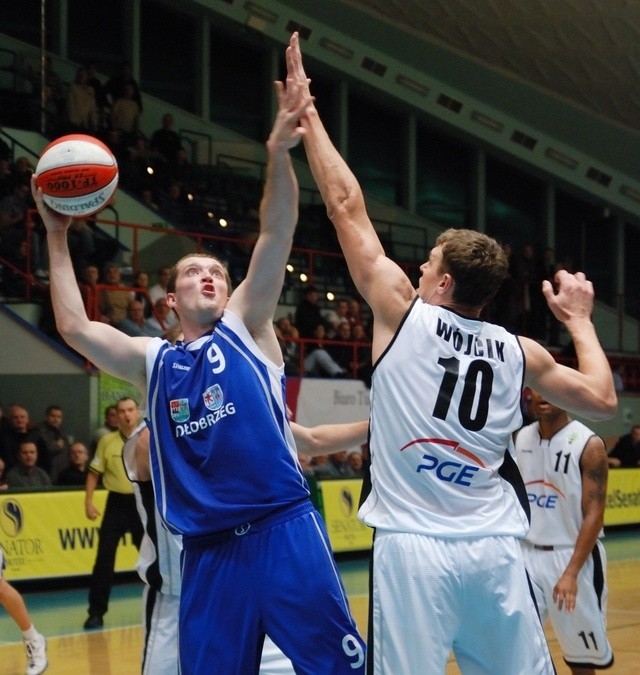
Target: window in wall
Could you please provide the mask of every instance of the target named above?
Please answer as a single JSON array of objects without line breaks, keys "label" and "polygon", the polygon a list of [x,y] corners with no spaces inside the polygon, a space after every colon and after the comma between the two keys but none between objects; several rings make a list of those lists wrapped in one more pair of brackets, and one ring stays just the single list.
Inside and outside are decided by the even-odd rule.
[{"label": "window in wall", "polygon": [[515,253],[520,252],[525,244],[531,244],[540,254],[544,241],[541,216],[543,203],[544,187],[541,182],[511,166],[492,158],[487,158],[486,173],[486,232],[501,242],[510,242]]},{"label": "window in wall", "polygon": [[417,132],[416,157],[416,212],[446,227],[466,227],[471,226],[469,211],[469,197],[471,158],[468,148],[435,132],[424,125],[419,125]]},{"label": "window in wall", "polygon": [[[94,3],[83,0],[69,0],[68,23],[68,53],[70,59],[84,65],[94,64],[97,72],[110,77],[118,71],[119,64],[130,56],[126,42],[126,35],[124,0],[113,0],[108,3]],[[86,28],[98,26],[100,30],[90,30]]]},{"label": "window in wall", "polygon": [[268,87],[268,76],[266,70],[266,54],[260,46],[241,42],[231,36],[212,30],[210,40],[210,116],[212,121],[259,142],[265,142],[264,119],[269,110]]},{"label": "window in wall", "polygon": [[141,5],[140,76],[142,89],[159,98],[191,112],[196,110],[196,96],[200,88],[196,85],[195,70],[196,56],[194,51],[197,44],[195,23],[189,16],[164,7],[157,2],[145,1]]},{"label": "window in wall", "polygon": [[372,100],[352,93],[349,97],[348,112],[348,163],[360,182],[363,190],[393,204],[400,204],[402,199],[402,157],[405,150],[405,135],[401,118],[376,105]]},{"label": "window in wall", "polygon": [[637,319],[640,319],[640,294],[637,290],[640,289],[640,266],[638,263],[638,251],[640,251],[640,226],[625,222],[624,231],[624,305],[625,313]]},{"label": "window in wall", "polygon": [[556,260],[572,271],[583,271],[593,283],[598,300],[612,304],[614,300],[615,284],[615,269],[616,241],[616,229],[615,222],[607,216],[604,207],[592,204],[558,189],[556,196],[556,209],[555,240]]}]

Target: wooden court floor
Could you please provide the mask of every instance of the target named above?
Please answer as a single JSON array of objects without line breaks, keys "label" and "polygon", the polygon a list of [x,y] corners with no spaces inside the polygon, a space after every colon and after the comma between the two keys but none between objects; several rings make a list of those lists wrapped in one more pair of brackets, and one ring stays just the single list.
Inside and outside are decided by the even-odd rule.
[{"label": "wooden court floor", "polygon": [[[141,648],[140,603],[141,583],[127,583],[114,586],[109,612],[105,618],[105,629],[87,633],[80,628],[86,616],[86,588],[23,593],[36,626],[47,635],[50,666],[46,675],[131,675],[139,672],[139,657]],[[608,559],[608,631],[615,655],[615,665],[607,672],[619,675],[637,675],[640,670],[640,530],[608,533],[605,542]],[[366,558],[338,561],[356,621],[364,635],[367,629],[367,612],[368,564]],[[17,675],[24,672],[25,658],[18,630],[4,611],[0,608],[0,675]],[[548,631],[549,644],[559,675],[571,673],[562,660],[558,645],[552,633]],[[446,675],[458,675],[460,671],[452,658],[446,668]]]}]

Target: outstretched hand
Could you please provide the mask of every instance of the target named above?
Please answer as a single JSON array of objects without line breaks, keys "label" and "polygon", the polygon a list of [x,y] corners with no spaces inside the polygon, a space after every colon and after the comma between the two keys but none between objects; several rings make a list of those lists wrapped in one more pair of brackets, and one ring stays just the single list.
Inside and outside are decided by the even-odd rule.
[{"label": "outstretched hand", "polygon": [[551,310],[556,318],[565,324],[573,319],[590,319],[594,303],[594,291],[592,282],[588,281],[582,271],[572,274],[564,270],[560,270],[554,275],[558,288],[555,293],[551,282],[547,280],[543,281],[542,291]]},{"label": "outstretched hand", "polygon": [[299,44],[299,36],[296,31],[291,35],[289,46],[286,50],[287,79],[297,83],[301,88],[305,95],[309,97],[313,101],[309,90],[309,86],[311,81],[306,74],[302,62],[302,56]]},{"label": "outstretched hand", "polygon": [[36,174],[31,176],[31,192],[38,211],[46,228],[47,232],[63,231],[67,230],[72,220],[71,216],[60,214],[52,210],[44,203],[42,189],[36,186]]},{"label": "outstretched hand", "polygon": [[278,101],[278,111],[268,143],[273,146],[277,146],[287,150],[296,146],[306,131],[299,124],[299,120],[307,106],[312,104],[313,100],[309,92],[308,81],[303,82],[295,78],[291,74],[289,66],[289,55],[293,43],[297,43],[297,33],[294,33],[290,40],[290,45],[287,49],[287,59],[288,71],[285,83],[276,80],[275,85]]}]

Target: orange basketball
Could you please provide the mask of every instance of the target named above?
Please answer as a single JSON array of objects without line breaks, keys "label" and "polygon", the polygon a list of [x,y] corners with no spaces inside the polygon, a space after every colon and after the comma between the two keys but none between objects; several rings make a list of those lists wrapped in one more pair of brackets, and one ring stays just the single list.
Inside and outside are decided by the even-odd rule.
[{"label": "orange basketball", "polygon": [[52,209],[64,215],[79,217],[94,214],[106,206],[116,189],[118,181],[118,166],[114,155],[106,145],[94,137],[81,134],[69,134],[61,137],[52,142],[43,150],[36,168],[36,185],[42,189],[44,202]]}]

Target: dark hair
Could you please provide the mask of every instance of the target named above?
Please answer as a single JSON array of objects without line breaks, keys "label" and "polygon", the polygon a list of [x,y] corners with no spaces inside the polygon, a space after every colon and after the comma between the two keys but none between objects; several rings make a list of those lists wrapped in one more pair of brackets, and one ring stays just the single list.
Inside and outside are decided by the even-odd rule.
[{"label": "dark hair", "polygon": [[504,251],[498,242],[485,234],[473,230],[449,228],[440,234],[435,242],[442,250],[441,272],[449,273],[455,282],[453,301],[465,306],[480,308],[487,304],[494,296],[508,273],[508,262]]}]

